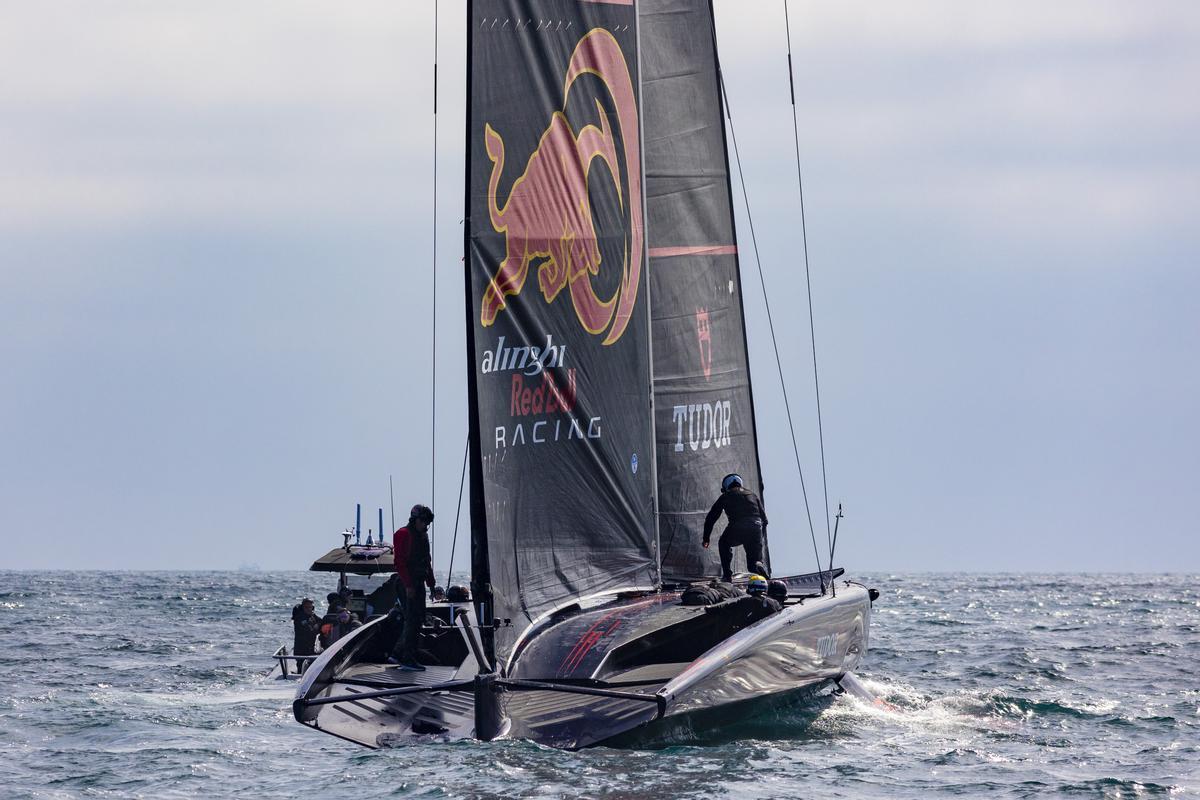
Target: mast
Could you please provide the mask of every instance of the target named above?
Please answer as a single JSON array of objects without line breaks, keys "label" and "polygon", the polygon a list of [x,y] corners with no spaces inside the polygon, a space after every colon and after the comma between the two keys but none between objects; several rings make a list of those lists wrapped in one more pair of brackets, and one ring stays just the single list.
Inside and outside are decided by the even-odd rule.
[{"label": "mast", "polygon": [[466,111],[464,211],[464,256],[463,260],[465,305],[468,402],[468,440],[470,484],[469,491],[471,538],[471,591],[485,655],[490,664],[495,664],[493,609],[487,534],[487,519],[484,496],[479,416],[473,411],[478,407],[478,384],[475,360],[475,334],[471,247],[472,232],[471,161],[472,105],[471,101],[474,27],[471,22],[474,17],[475,0],[468,0],[466,7],[467,18],[466,79]]},{"label": "mast", "polygon": [[[649,221],[648,216],[643,227],[644,232],[642,254],[643,262],[646,266],[647,276],[645,283],[646,300],[645,304],[647,330],[646,345],[650,368],[648,392],[650,419],[654,419],[655,411],[654,390],[653,326],[649,247]],[[659,525],[659,498],[657,436],[652,436],[650,465],[652,472],[652,503],[654,568],[656,586],[661,588],[663,582],[661,536]],[[643,74],[641,55],[642,50],[640,13],[635,18],[635,35],[636,49],[639,56],[637,70],[639,117],[645,120]],[[643,157],[640,167],[642,174],[642,198],[643,208],[648,208],[646,197],[646,161]],[[644,123],[638,130],[641,153],[646,154]]]}]

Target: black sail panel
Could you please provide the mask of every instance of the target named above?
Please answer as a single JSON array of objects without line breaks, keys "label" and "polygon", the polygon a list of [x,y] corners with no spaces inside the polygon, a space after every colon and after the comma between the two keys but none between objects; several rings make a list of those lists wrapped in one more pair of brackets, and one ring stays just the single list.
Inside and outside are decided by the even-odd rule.
[{"label": "black sail panel", "polygon": [[635,10],[631,2],[475,0],[469,6],[467,233],[468,349],[473,443],[472,520],[477,592],[490,593],[496,620],[495,654],[503,667],[522,631],[540,617],[580,597],[600,592],[655,586],[658,580],[653,517],[653,429],[650,414],[650,375]]},{"label": "black sail panel", "polygon": [[[710,551],[701,547],[702,524],[726,473],[740,473],[749,489],[761,492],[754,416],[712,14],[709,0],[643,0],[639,5],[645,153],[659,519],[662,565],[665,580],[719,574],[716,540],[724,521],[718,523]],[[745,568],[740,548],[736,552],[735,569]]]}]

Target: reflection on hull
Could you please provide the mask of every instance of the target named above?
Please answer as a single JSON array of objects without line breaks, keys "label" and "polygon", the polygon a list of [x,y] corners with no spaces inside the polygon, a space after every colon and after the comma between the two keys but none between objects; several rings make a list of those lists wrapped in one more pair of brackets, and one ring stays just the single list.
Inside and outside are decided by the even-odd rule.
[{"label": "reflection on hull", "polygon": [[829,682],[856,668],[867,648],[866,633],[869,624],[870,604],[866,589],[852,584],[842,589],[837,597],[824,597],[787,607],[781,612],[737,633],[704,655],[661,690],[670,699],[668,714],[683,713]]}]

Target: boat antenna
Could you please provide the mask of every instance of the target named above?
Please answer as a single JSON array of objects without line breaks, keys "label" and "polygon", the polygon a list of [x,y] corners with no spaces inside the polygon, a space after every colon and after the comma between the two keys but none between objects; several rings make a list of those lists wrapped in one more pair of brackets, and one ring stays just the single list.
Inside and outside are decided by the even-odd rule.
[{"label": "boat antenna", "polygon": [[389,492],[390,510],[391,530],[394,531],[396,530],[395,524],[394,503],[393,476],[389,473]]},{"label": "boat antenna", "polygon": [[452,540],[450,561],[447,576],[447,585],[451,583],[453,566],[456,549],[457,534],[459,529],[463,495],[469,450],[469,437],[464,451],[462,473],[460,479],[460,486],[458,500],[456,507],[456,514],[454,530]]},{"label": "boat antenna", "polygon": [[790,19],[788,13],[788,0],[784,0],[785,23],[790,97],[791,101],[798,190],[799,194],[802,241],[808,306],[815,398],[819,437],[820,459],[828,545],[831,559],[833,554],[833,544],[829,528],[830,522],[823,429],[819,386],[813,305],[805,216],[802,173],[799,142],[797,109],[795,99],[793,68],[790,34]]},{"label": "boat antenna", "polygon": [[361,504],[357,502],[356,507],[355,539],[356,544],[361,544]]},{"label": "boat antenna", "polygon": [[836,595],[836,590],[833,578],[834,551],[836,547],[838,529],[840,520],[843,516],[841,503],[839,503],[834,524],[832,540],[830,548],[829,562],[830,582],[831,588],[835,597]]},{"label": "boat antenna", "polygon": [[[766,310],[771,338],[787,416],[795,460],[799,476],[821,589],[821,593],[825,594],[825,582],[821,559],[816,540],[812,517],[803,471],[799,457],[787,388],[778,347],[767,289],[755,232],[736,135],[722,70],[718,70],[718,80],[729,128],[730,142],[732,144],[751,237],[751,241]],[[714,49],[716,45],[714,29]]]},{"label": "boat antenna", "polygon": [[[432,211],[432,324],[431,351],[431,410],[430,445],[431,461],[430,478],[431,482],[430,503],[436,509],[436,437],[437,381],[436,376],[437,354],[437,240],[438,215],[437,188],[437,158],[438,128],[437,103],[438,77],[437,73],[438,59],[438,2],[434,0],[434,42],[433,77],[433,147],[432,170],[433,174]],[[431,521],[429,534],[430,538],[431,562],[435,562],[436,548],[436,535]]]}]

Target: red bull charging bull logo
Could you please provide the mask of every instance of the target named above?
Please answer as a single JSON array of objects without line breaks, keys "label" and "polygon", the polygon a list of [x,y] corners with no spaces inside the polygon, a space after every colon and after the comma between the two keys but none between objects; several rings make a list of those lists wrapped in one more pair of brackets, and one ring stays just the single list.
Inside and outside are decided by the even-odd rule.
[{"label": "red bull charging bull logo", "polygon": [[[502,136],[485,123],[485,146],[493,165],[488,186],[489,215],[494,230],[505,235],[506,254],[489,283],[482,301],[481,324],[487,328],[508,304],[507,297],[521,293],[532,263],[537,262],[538,286],[548,304],[567,288],[579,322],[592,335],[606,334],[602,344],[611,345],[623,335],[632,315],[639,286],[643,239],[643,218],[637,104],[629,69],[617,41],[607,30],[596,28],[584,35],[575,46],[564,77],[562,110],[555,112],[502,207],[499,203],[499,184],[505,161],[505,146]],[[592,278],[600,272],[602,259],[588,194],[588,183],[592,165],[599,158],[614,181],[622,212],[628,211],[629,233],[625,244],[620,283],[611,297],[602,300],[593,289]],[[629,186],[622,187],[616,140],[608,114],[597,99],[599,126],[588,124],[576,134],[565,116],[568,95],[579,77],[589,74],[601,79],[613,101]]]}]

